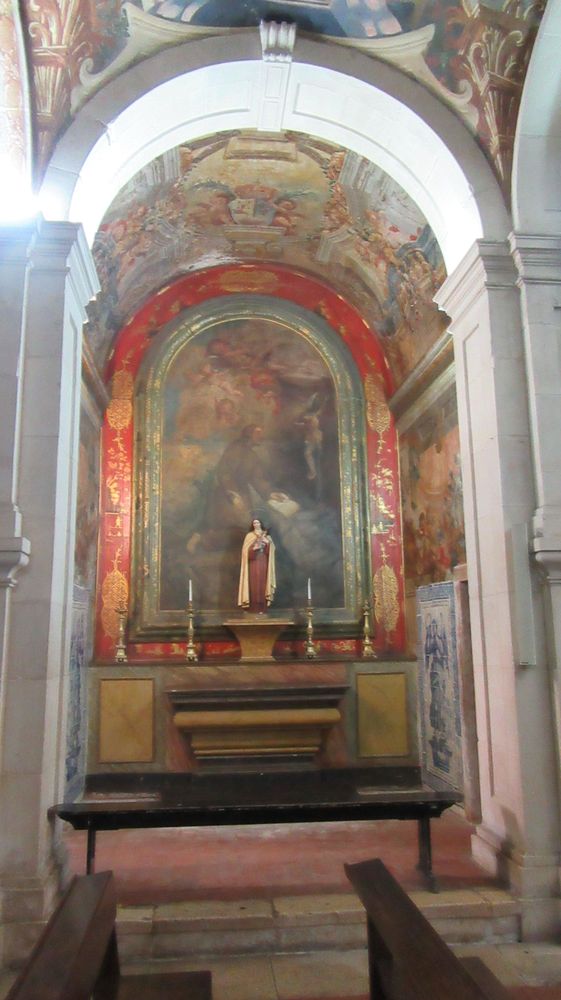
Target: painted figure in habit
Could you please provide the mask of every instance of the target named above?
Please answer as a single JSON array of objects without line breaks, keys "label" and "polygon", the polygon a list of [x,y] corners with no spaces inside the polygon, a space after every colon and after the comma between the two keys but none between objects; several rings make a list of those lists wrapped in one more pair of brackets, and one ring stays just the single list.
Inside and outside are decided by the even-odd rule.
[{"label": "painted figure in habit", "polygon": [[276,585],[275,570],[275,546],[267,530],[259,518],[254,518],[250,529],[244,539],[242,548],[238,600],[239,606],[250,611],[263,614],[273,599]]},{"label": "painted figure in habit", "polygon": [[275,489],[271,480],[272,472],[268,451],[264,443],[264,432],[262,426],[255,424],[248,424],[242,430],[239,436],[227,445],[216,467],[213,486],[208,499],[208,514],[209,530],[216,530],[216,526],[220,526],[222,531],[231,529],[235,526],[241,526],[246,523],[258,499],[263,502],[282,504],[290,501],[286,494]]}]

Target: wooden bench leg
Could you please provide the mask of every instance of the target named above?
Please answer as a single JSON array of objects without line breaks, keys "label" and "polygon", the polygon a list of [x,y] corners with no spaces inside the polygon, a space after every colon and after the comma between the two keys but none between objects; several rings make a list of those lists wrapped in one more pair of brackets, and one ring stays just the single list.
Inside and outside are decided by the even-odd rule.
[{"label": "wooden bench leg", "polygon": [[87,841],[86,864],[86,874],[92,874],[95,869],[95,857],[96,835],[96,829],[88,825],[87,832]]},{"label": "wooden bench leg", "polygon": [[393,957],[380,936],[377,932],[374,924],[368,916],[367,919],[369,976],[370,994],[370,1000],[391,1000],[392,996]]},{"label": "wooden bench leg", "polygon": [[418,818],[418,834],[419,856],[418,868],[425,876],[430,892],[439,893],[439,886],[432,867],[432,855],[430,825],[430,816],[426,814]]}]

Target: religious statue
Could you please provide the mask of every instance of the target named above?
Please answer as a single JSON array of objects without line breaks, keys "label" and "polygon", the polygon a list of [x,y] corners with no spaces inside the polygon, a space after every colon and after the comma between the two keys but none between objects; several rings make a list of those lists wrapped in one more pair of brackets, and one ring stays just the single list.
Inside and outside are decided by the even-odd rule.
[{"label": "religious statue", "polygon": [[239,589],[238,596],[238,605],[250,611],[263,614],[273,599],[276,585],[275,568],[275,548],[273,540],[259,518],[254,518],[250,529],[244,539],[242,548]]}]

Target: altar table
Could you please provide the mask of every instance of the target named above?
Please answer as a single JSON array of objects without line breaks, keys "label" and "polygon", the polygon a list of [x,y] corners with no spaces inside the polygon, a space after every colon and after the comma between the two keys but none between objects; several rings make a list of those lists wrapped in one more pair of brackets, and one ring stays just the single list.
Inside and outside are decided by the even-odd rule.
[{"label": "altar table", "polygon": [[368,769],[358,769],[217,774],[174,775],[175,781],[162,777],[162,788],[140,792],[139,787],[111,792],[75,802],[53,805],[49,811],[50,818],[56,816],[71,824],[74,829],[87,831],[86,872],[94,871],[96,838],[97,831],[175,827],[196,827],[259,824],[355,821],[384,819],[417,820],[418,827],[419,867],[432,891],[438,891],[432,865],[430,820],[461,800],[460,793],[446,787],[434,787],[421,783],[412,787],[386,786],[373,782]]}]

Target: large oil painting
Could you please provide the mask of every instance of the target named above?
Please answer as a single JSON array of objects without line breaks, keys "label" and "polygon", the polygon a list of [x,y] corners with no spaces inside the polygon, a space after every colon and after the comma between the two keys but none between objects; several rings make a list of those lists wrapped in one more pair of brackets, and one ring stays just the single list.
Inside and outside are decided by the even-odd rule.
[{"label": "large oil painting", "polygon": [[137,473],[145,520],[137,520],[136,572],[143,598],[136,615],[139,631],[183,623],[190,579],[195,607],[216,625],[236,608],[242,543],[253,517],[259,517],[275,542],[277,587],[271,613],[303,608],[310,578],[315,605],[332,618],[344,616],[356,602],[364,555],[360,481],[364,462],[357,447],[360,394],[360,383],[353,380],[353,362],[336,336],[326,337],[323,320],[297,307],[260,296],[234,296],[194,311],[147,354],[137,405]]}]

